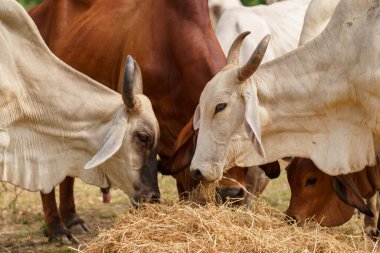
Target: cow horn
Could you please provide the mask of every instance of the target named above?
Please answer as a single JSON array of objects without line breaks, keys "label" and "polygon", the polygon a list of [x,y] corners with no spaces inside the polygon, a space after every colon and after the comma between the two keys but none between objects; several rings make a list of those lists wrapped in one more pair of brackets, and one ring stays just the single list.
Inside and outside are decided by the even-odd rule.
[{"label": "cow horn", "polygon": [[237,65],[239,64],[239,60],[240,52],[241,45],[245,37],[251,33],[248,31],[247,31],[242,33],[238,36],[237,36],[230,48],[227,58],[227,64],[233,64]]},{"label": "cow horn", "polygon": [[128,55],[126,59],[125,69],[124,72],[123,77],[122,92],[122,96],[124,104],[126,105],[128,109],[134,109],[136,105],[135,94],[139,94],[142,93],[142,82],[141,71],[137,63],[133,58],[132,56]]},{"label": "cow horn", "polygon": [[270,40],[270,36],[268,33],[261,41],[258,45],[248,61],[245,65],[238,69],[237,77],[239,81],[243,82],[247,79],[256,71],[260,64],[263,58]]}]

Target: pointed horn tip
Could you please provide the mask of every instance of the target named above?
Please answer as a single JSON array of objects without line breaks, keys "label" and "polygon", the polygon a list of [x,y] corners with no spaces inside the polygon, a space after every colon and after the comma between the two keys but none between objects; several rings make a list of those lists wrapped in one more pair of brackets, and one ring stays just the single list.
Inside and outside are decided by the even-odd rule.
[{"label": "pointed horn tip", "polygon": [[268,33],[261,41],[259,44],[260,51],[263,50],[264,50],[264,54],[269,44],[271,37],[270,33],[269,35]]},{"label": "pointed horn tip", "polygon": [[244,31],[246,32],[242,32],[239,36],[243,36],[244,37],[248,36],[251,32],[249,31]]},{"label": "pointed horn tip", "polygon": [[134,65],[135,61],[133,57],[130,55],[129,54],[126,58],[125,70],[126,69],[134,71]]},{"label": "pointed horn tip", "polygon": [[236,43],[234,42],[242,41],[250,34],[252,33],[250,31],[246,31],[244,32],[243,32],[239,35],[238,35],[233,43],[234,44]]},{"label": "pointed horn tip", "polygon": [[263,39],[265,42],[269,43],[269,41],[271,38],[271,34],[267,34]]}]

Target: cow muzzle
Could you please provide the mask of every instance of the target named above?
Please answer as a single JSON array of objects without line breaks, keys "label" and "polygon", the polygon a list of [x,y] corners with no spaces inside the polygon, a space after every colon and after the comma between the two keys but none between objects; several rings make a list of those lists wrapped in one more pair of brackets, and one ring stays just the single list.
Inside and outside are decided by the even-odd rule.
[{"label": "cow muzzle", "polygon": [[141,207],[142,204],[152,204],[159,203],[160,201],[160,193],[156,191],[152,191],[147,194],[141,195],[137,197],[134,197],[130,198],[130,203],[131,201],[132,206],[136,208]]},{"label": "cow muzzle", "polygon": [[285,213],[286,217],[285,215],[285,221],[289,224],[295,224],[302,225],[300,221],[301,221],[301,218],[299,216],[292,213],[287,210]]},{"label": "cow muzzle", "polygon": [[191,166],[190,169],[190,176],[194,179],[198,181],[212,182],[221,180],[223,176],[223,167],[220,167],[218,164],[214,166],[209,167],[211,168],[206,168],[199,166],[200,167],[195,166]]},{"label": "cow muzzle", "polygon": [[221,188],[217,189],[217,198],[223,203],[227,203],[227,202],[238,205],[239,204],[241,203],[245,196],[245,191],[243,188],[239,187],[235,188]]},{"label": "cow muzzle", "polygon": [[199,181],[203,181],[204,179],[202,172],[198,169],[192,169],[194,170],[190,170],[190,176],[195,180]]}]

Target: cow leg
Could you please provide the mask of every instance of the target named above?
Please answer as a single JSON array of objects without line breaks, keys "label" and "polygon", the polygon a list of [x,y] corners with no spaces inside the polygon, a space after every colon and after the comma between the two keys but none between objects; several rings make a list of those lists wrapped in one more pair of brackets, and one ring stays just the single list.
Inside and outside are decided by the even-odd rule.
[{"label": "cow leg", "polygon": [[50,193],[46,194],[40,193],[42,201],[44,214],[44,218],[46,225],[47,223],[47,228],[43,231],[45,236],[49,237],[48,241],[50,242],[67,240],[67,239],[74,243],[80,243],[76,238],[72,236],[70,231],[66,228],[62,221],[60,216],[58,210],[55,197],[55,190],[53,189]]},{"label": "cow leg", "polygon": [[88,232],[90,231],[88,227],[85,223],[83,219],[80,218],[77,214],[75,209],[74,194],[74,178],[70,177],[66,177],[64,181],[60,184],[60,205],[59,209],[62,220],[68,229],[72,229],[75,225],[80,225],[79,232]]},{"label": "cow leg", "polygon": [[366,204],[370,209],[374,215],[374,217],[370,217],[366,215],[365,214],[364,221],[364,230],[366,235],[372,237],[377,237],[379,233],[378,226],[379,226],[378,221],[379,214],[378,211],[378,193],[375,194],[375,195],[370,198],[366,199]]}]

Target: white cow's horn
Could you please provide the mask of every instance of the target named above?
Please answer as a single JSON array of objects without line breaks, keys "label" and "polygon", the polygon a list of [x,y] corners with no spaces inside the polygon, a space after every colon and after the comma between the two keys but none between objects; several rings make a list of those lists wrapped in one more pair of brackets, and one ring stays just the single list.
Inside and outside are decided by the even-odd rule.
[{"label": "white cow's horn", "polygon": [[257,69],[259,66],[265,54],[270,39],[270,35],[268,34],[260,42],[248,61],[245,65],[238,69],[237,76],[238,80],[242,82],[249,78]]},{"label": "white cow's horn", "polygon": [[251,33],[249,31],[241,33],[239,36],[236,37],[236,38],[231,46],[231,47],[228,53],[227,60],[227,64],[233,64],[237,65],[239,64],[239,60],[240,52],[241,45],[245,37]]},{"label": "white cow's horn", "polygon": [[126,63],[124,72],[123,77],[122,92],[122,96],[124,104],[126,105],[128,109],[134,109],[136,105],[135,94],[139,94],[142,93],[142,80],[141,71],[137,63],[133,58],[132,56],[128,55],[126,59]]}]

